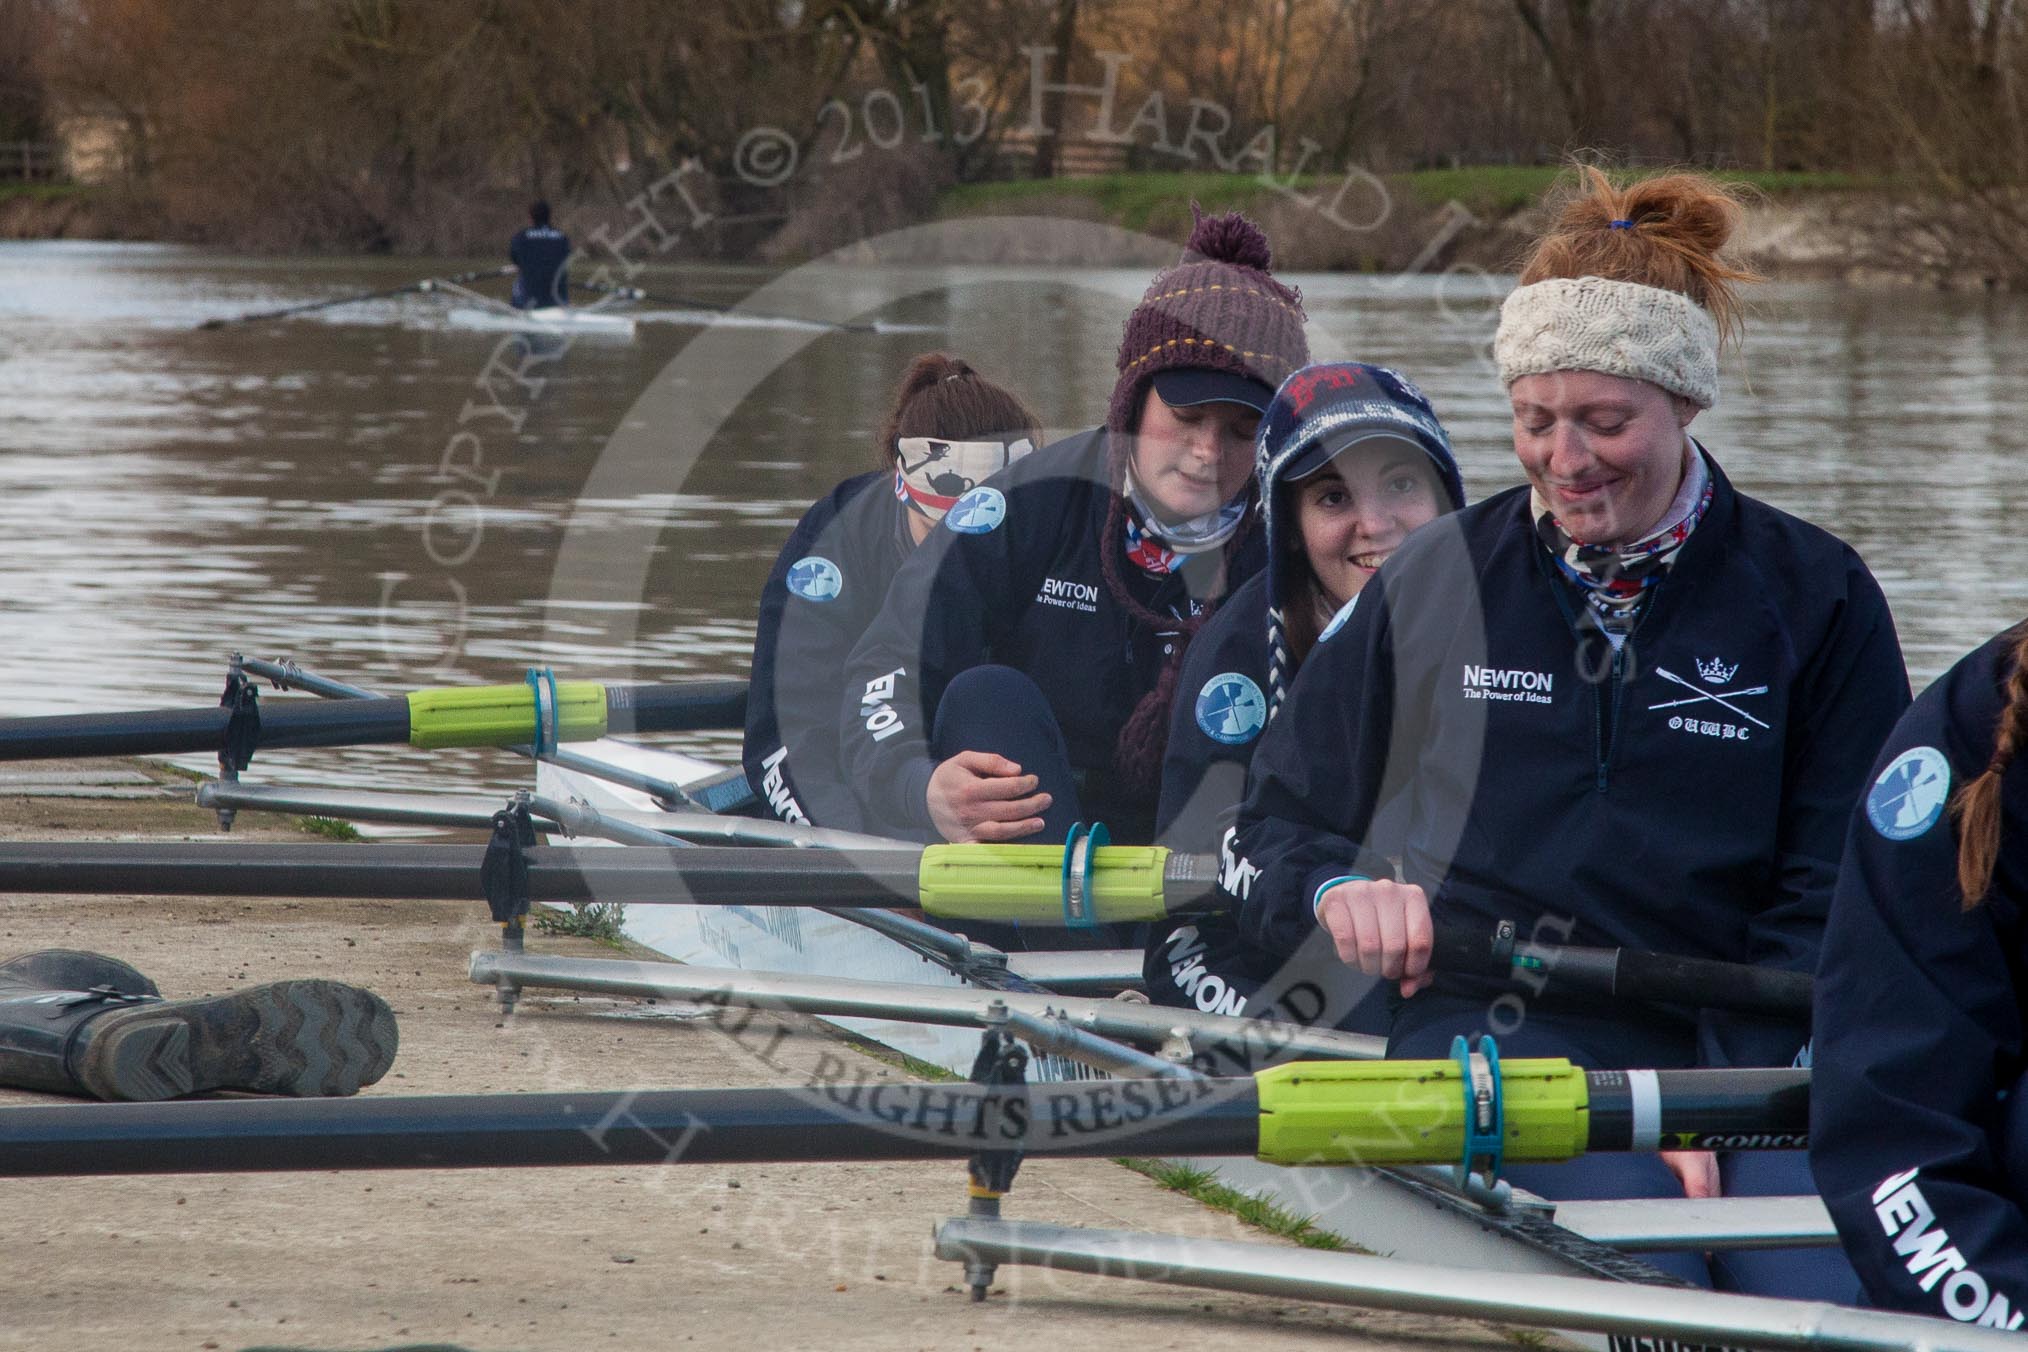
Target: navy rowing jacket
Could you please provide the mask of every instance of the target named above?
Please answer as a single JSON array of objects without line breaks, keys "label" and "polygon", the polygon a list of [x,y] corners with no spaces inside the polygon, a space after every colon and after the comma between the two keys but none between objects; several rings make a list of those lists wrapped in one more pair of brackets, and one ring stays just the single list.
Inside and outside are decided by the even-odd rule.
[{"label": "navy rowing jacket", "polygon": [[[1319,889],[1345,875],[1392,876],[1369,835],[1376,804],[1407,792],[1401,873],[1426,891],[1439,920],[1512,921],[1538,941],[1621,946],[1806,970],[1814,967],[1847,822],[1875,753],[1909,701],[1892,619],[1876,584],[1854,552],[1826,532],[1739,493],[1713,463],[1714,499],[1617,653],[1574,587],[1560,576],[1532,530],[1527,489],[1514,489],[1421,528],[1383,565],[1338,633],[1315,647],[1257,748],[1235,851],[1223,879],[1254,942],[1289,953],[1312,928]],[[1801,1025],[1731,1016],[1706,1022],[1701,1057],[1706,1064],[1790,1064],[1808,1034]]]},{"label": "navy rowing jacket", "polygon": [[[1124,552],[1123,540],[1103,540],[1110,503],[1106,431],[1081,432],[1026,456],[962,497],[897,574],[883,609],[848,661],[840,710],[846,771],[865,808],[867,829],[922,838],[935,835],[924,798],[932,770],[928,734],[945,687],[960,672],[990,662],[1025,672],[1040,687],[1063,733],[1087,818],[1104,821],[1117,841],[1151,841],[1156,803],[1123,787],[1113,769],[1115,742],[1131,711],[1153,685],[1185,619],[1202,607],[1190,588],[1217,586],[1220,554],[1201,554],[1167,576],[1155,577],[1123,561],[1120,576],[1154,614],[1177,616],[1176,630],[1156,632],[1135,621],[1113,597],[1102,575],[1101,546]],[[1257,533],[1232,564],[1236,581],[1258,570],[1261,555]]]},{"label": "navy rowing jacket", "polygon": [[838,673],[881,606],[894,575],[913,548],[904,506],[892,493],[893,472],[876,471],[846,479],[807,511],[781,550],[761,592],[742,760],[753,791],[781,821],[858,830],[861,814],[840,765],[837,713]]},{"label": "navy rowing jacket", "polygon": [[568,304],[568,279],[566,263],[571,251],[568,236],[551,226],[530,226],[517,233],[510,242],[510,260],[517,269],[511,303],[518,308],[536,308]]},{"label": "navy rowing jacket", "polygon": [[1251,577],[1222,604],[1193,639],[1178,680],[1165,759],[1157,821],[1158,837],[1172,848],[1197,852],[1214,851],[1235,819],[1255,741],[1265,725],[1269,656],[1266,622],[1268,576],[1264,570]]},{"label": "navy rowing jacket", "polygon": [[2014,635],[2004,635],[1971,654],[1923,693],[1892,733],[1852,823],[1817,978],[1810,1159],[1818,1184],[1870,1297],[1879,1304],[2004,1328],[2019,1328],[2028,1303],[2028,1087],[2021,1079],[2028,1053],[2028,761],[2017,755],[2003,781],[2002,850],[1992,886],[1980,907],[1966,913],[1956,877],[1958,839],[1948,808],[1949,795],[1991,761]]}]

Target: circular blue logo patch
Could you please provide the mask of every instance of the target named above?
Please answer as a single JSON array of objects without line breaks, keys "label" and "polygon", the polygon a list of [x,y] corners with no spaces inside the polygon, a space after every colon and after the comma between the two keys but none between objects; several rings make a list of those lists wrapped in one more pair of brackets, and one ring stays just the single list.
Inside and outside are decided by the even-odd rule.
[{"label": "circular blue logo patch", "polygon": [[834,600],[841,594],[843,582],[842,572],[833,562],[820,556],[808,556],[792,564],[787,574],[787,586],[795,595],[812,602],[828,602]]},{"label": "circular blue logo patch", "polygon": [[1227,672],[1212,677],[1202,688],[1195,702],[1194,713],[1200,729],[1214,740],[1227,745],[1243,744],[1257,736],[1266,721],[1266,702],[1260,688],[1253,680],[1241,673]]},{"label": "circular blue logo patch", "polygon": [[1927,832],[1941,816],[1949,794],[1951,776],[1948,761],[1938,749],[1921,745],[1900,755],[1879,775],[1866,798],[1866,816],[1877,831],[1889,840],[1905,841]]},{"label": "circular blue logo patch", "polygon": [[991,532],[1004,521],[1007,513],[1006,499],[1000,491],[992,487],[982,486],[973,489],[960,498],[950,509],[944,519],[949,528],[960,533],[977,535]]}]

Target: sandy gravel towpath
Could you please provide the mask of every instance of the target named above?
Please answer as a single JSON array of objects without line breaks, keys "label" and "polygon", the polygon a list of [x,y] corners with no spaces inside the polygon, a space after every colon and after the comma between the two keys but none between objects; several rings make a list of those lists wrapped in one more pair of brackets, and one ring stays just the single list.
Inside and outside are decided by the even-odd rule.
[{"label": "sandy gravel towpath", "polygon": [[[1330,1309],[1023,1269],[1004,1271],[987,1305],[969,1304],[959,1268],[931,1257],[930,1226],[965,1207],[962,1164],[698,1166],[0,1180],[6,1253],[0,1265],[0,1349],[384,1348],[435,1343],[473,1349],[710,1348],[801,1349],[1251,1349],[1511,1347],[1500,1331],[1474,1322]],[[173,998],[308,974],[366,985],[388,999],[401,1021],[401,1054],[373,1096],[608,1088],[761,1085],[801,1082],[820,1054],[860,1056],[806,1018],[769,1016],[767,1037],[733,1036],[721,1022],[611,1000],[530,995],[504,1023],[489,992],[466,981],[467,954],[497,940],[481,905],[0,896],[0,957],[52,945],[103,950],[141,966]],[[45,838],[215,837],[216,825],[159,771],[65,789],[60,766],[0,767],[0,837]],[[1006,1206],[1011,1218],[1267,1241],[1267,1237],[1104,1159],[1028,1162]],[[530,949],[563,955],[613,956],[591,941],[531,935]],[[289,826],[243,815],[232,837],[289,838]],[[0,1090],[0,1108],[49,1098]]]}]

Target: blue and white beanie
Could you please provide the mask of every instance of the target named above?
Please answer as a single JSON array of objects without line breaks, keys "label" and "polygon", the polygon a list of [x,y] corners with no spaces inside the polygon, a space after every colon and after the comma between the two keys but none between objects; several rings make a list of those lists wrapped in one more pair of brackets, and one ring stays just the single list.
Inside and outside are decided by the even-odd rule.
[{"label": "blue and white beanie", "polygon": [[1256,468],[1268,555],[1269,719],[1277,712],[1292,676],[1283,613],[1291,592],[1289,532],[1295,530],[1295,515],[1283,487],[1314,472],[1350,446],[1375,435],[1392,435],[1421,446],[1435,467],[1450,511],[1464,507],[1465,492],[1449,438],[1428,400],[1409,380],[1388,368],[1363,363],[1341,362],[1312,364],[1295,372],[1280,387],[1262,418],[1256,437]]}]

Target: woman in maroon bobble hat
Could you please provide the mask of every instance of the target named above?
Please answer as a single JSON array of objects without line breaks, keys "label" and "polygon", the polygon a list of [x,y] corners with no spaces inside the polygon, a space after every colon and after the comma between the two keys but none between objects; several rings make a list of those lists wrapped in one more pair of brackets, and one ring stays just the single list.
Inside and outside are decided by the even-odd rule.
[{"label": "woman in maroon bobble hat", "polygon": [[1157,276],[1125,325],[1106,424],[1045,447],[966,495],[898,575],[883,610],[847,663],[840,710],[845,762],[871,829],[919,839],[961,841],[1061,840],[1072,822],[1103,821],[1118,841],[1151,841],[1170,703],[1184,649],[1217,600],[1261,565],[1250,471],[1254,431],[1276,387],[1308,358],[1300,296],[1272,276],[1269,243],[1252,223],[1236,213],[1197,220],[1180,263]]}]

